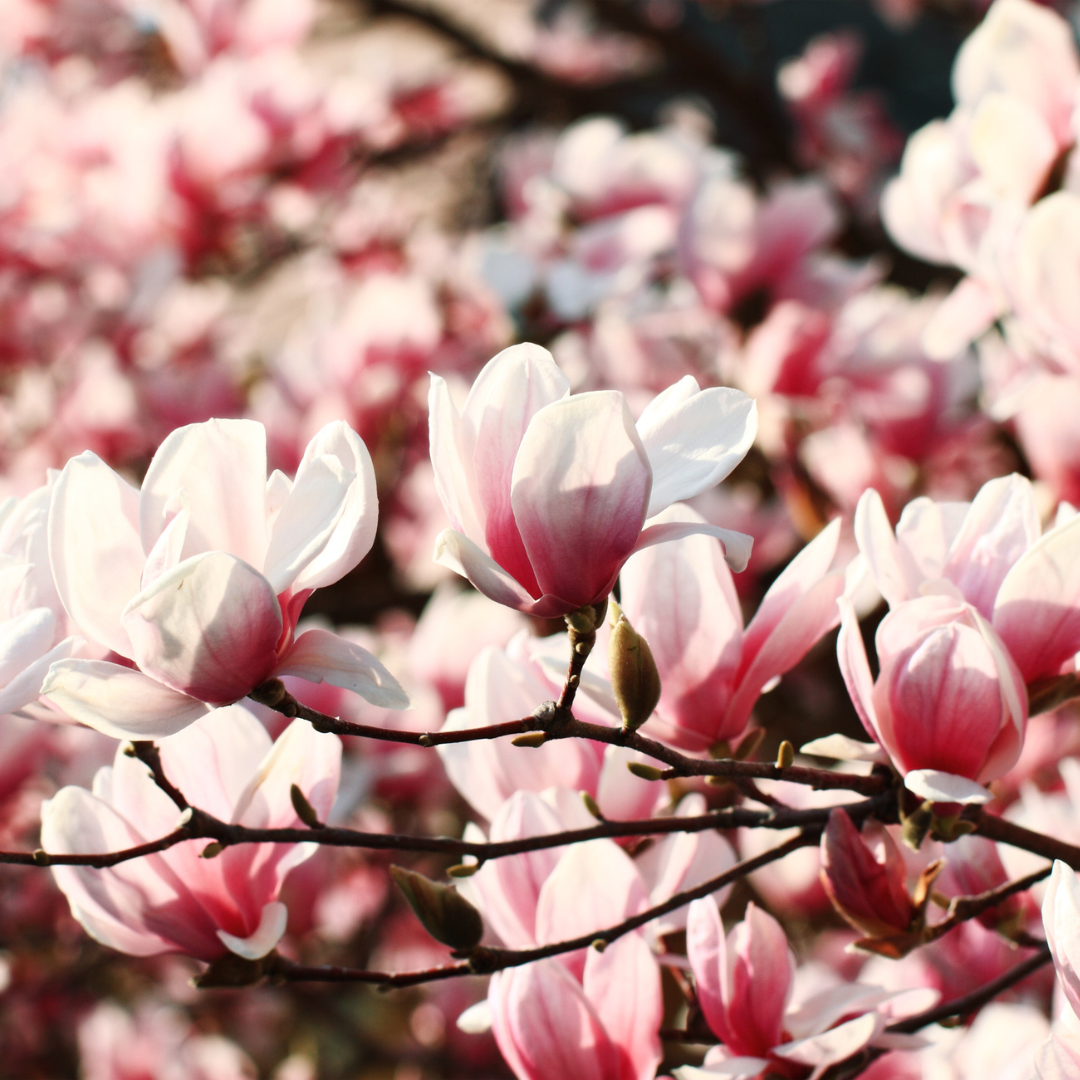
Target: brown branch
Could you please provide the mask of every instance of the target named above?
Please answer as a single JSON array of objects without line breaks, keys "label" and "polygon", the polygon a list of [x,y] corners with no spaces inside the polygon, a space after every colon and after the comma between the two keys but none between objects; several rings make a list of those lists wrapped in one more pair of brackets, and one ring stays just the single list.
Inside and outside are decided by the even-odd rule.
[{"label": "brown branch", "polygon": [[[892,786],[891,777],[879,772],[864,776],[799,766],[779,768],[774,764],[727,759],[718,761],[692,758],[640,733],[578,720],[554,702],[545,702],[529,717],[488,726],[445,732],[423,733],[391,730],[343,721],[305,706],[274,683],[269,683],[253,692],[251,697],[290,718],[298,717],[307,720],[320,732],[358,736],[412,745],[431,746],[477,741],[541,731],[550,739],[582,738],[636,750],[668,766],[656,779],[663,780],[694,776],[782,780],[821,789],[854,791],[865,796],[880,795]],[[572,701],[568,680],[560,699]],[[575,671],[572,659],[570,674]]]},{"label": "brown branch", "polygon": [[939,938],[961,923],[995,907],[1008,898],[1029,888],[1050,875],[1053,867],[1049,865],[1024,877],[976,895],[955,897],[949,903],[945,919],[926,928],[922,937],[922,943],[928,943]]},{"label": "brown branch", "polygon": [[726,871],[692,888],[673,895],[668,900],[609,927],[571,939],[530,949],[514,950],[492,947],[479,947],[464,961],[457,964],[404,973],[381,973],[359,969],[300,965],[279,957],[268,971],[273,977],[287,981],[369,982],[388,987],[399,987],[470,974],[488,974],[600,944],[606,945],[659,917],[704,897],[762,867],[780,859],[799,848],[816,844],[822,830],[821,826],[805,830],[774,848],[737,864]]},{"label": "brown branch", "polygon": [[39,849],[32,853],[10,852],[0,852],[0,864],[8,864],[47,867],[64,865],[77,866],[86,866],[99,869],[110,867],[130,860],[166,850],[179,843],[192,839],[194,835],[187,826],[181,826],[165,837],[133,847],[113,852],[97,854],[52,854]]},{"label": "brown branch", "polygon": [[149,768],[155,783],[174,803],[182,812],[190,807],[187,798],[169,780],[166,776],[160,758],[160,753],[155,743],[151,741],[138,741],[131,744],[131,754]]},{"label": "brown branch", "polygon": [[[599,839],[630,838],[742,828],[761,828],[778,831],[794,828],[823,828],[831,808],[783,809],[759,811],[739,807],[722,809],[704,814],[624,821],[603,821],[594,826],[504,841],[470,841],[446,837],[428,837],[389,833],[375,833],[339,827],[255,828],[225,822],[197,808],[190,807],[188,820],[169,835],[123,851],[77,855],[53,854],[40,850],[33,852],[0,852],[0,864],[45,866],[56,865],[81,865],[103,868],[166,849],[185,840],[200,839],[215,840],[225,848],[250,843],[296,843],[315,842],[324,846],[371,850],[407,851],[476,858],[481,862]],[[884,816],[888,807],[880,799],[845,805],[845,809],[856,822],[873,815]]]},{"label": "brown branch", "polygon": [[976,833],[992,840],[1025,850],[1052,860],[1061,860],[1075,870],[1080,871],[1080,847],[1065,842],[1033,831],[989,813],[980,808],[971,819],[976,823]]}]

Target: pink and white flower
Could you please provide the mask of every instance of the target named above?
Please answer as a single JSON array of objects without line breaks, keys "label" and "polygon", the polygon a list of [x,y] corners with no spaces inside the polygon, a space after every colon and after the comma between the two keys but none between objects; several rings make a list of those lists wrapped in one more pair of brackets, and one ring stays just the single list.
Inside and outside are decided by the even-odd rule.
[{"label": "pink and white flower", "polygon": [[652,400],[635,424],[623,395],[615,390],[571,395],[569,381],[546,350],[526,343],[499,353],[478,375],[460,412],[445,381],[433,375],[430,397],[430,446],[438,493],[454,527],[443,532],[436,543],[436,560],[465,576],[489,598],[534,615],[556,617],[605,600],[628,556],[647,545],[701,531],[720,538],[731,565],[742,570],[749,556],[749,537],[707,525],[665,524],[645,527],[646,521],[677,500],[688,498],[721,481],[747,453],[756,432],[755,404],[739,391],[721,387],[702,390],[689,375]]},{"label": "pink and white flower", "polygon": [[383,708],[404,708],[409,700],[391,674],[366,650],[323,629],[312,629],[293,637],[303,605],[315,588],[335,582],[357,564],[373,543],[377,517],[374,471],[363,441],[342,422],[329,423],[309,444],[293,482],[278,471],[266,479],[266,436],[262,425],[246,420],[214,420],[173,431],[153,457],[141,490],[136,490],[91,452],[70,460],[54,485],[48,521],[48,546],[57,592],[74,624],[90,639],[115,654],[116,660],[62,660],[51,667],[41,693],[77,720],[115,737],[151,738],[171,735],[213,707],[239,700],[269,678],[290,675],[351,690]]},{"label": "pink and white flower", "polygon": [[[818,639],[840,622],[836,602],[844,587],[844,573],[830,571],[839,538],[840,522],[830,524],[794,559],[769,589],[746,629],[733,581],[718,545],[709,536],[693,536],[632,556],[621,572],[621,606],[629,621],[648,641],[660,675],[662,692],[651,730],[676,745],[702,751],[721,739],[732,740],[741,735],[764,688],[796,664]],[[658,515],[658,523],[690,523],[703,521],[690,508],[675,506]]]},{"label": "pink and white flower", "polygon": [[910,790],[924,799],[943,802],[987,802],[991,796],[982,785],[1004,774],[1019,758],[1027,715],[1027,696],[1022,675],[995,631],[976,608],[950,595],[928,595],[899,604],[881,621],[875,638],[880,674],[873,680],[852,603],[840,600],[842,616],[837,646],[840,667],[853,702],[867,732],[887,752]]},{"label": "pink and white flower", "polygon": [[[143,956],[178,951],[210,963],[230,953],[252,960],[268,955],[286,931],[287,911],[278,898],[286,874],[316,851],[314,844],[247,844],[227,848],[211,860],[200,857],[207,841],[191,839],[159,853],[100,870],[81,866],[54,866],[54,878],[71,905],[73,915],[94,939],[122,952]],[[330,813],[337,791],[342,745],[336,736],[317,733],[307,722],[295,721],[273,744],[261,723],[242,706],[230,706],[222,716],[207,716],[158,744],[165,776],[196,806],[221,820],[256,828],[295,828],[301,826],[289,793],[295,784],[322,820]],[[144,764],[118,750],[112,766],[98,770],[92,791],[66,786],[42,806],[42,844],[53,854],[85,854],[122,850],[164,836],[177,827],[180,814],[172,800],[157,786]]]}]

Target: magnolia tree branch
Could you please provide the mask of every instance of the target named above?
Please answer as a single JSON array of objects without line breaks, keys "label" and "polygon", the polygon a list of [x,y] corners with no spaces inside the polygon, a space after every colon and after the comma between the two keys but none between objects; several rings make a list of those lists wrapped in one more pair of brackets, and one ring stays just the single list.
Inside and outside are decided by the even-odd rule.
[{"label": "magnolia tree branch", "polygon": [[778,860],[795,850],[818,843],[821,826],[807,829],[772,849],[752,858],[744,860],[722,873],[692,888],[675,894],[666,901],[649,908],[612,926],[574,938],[529,949],[517,950],[481,946],[457,964],[404,973],[388,973],[346,968],[301,965],[277,956],[263,969],[264,973],[288,981],[366,982],[389,988],[415,985],[436,980],[472,974],[484,975],[589,947],[603,947],[659,917],[704,897],[762,867]]},{"label": "magnolia tree branch", "polygon": [[[893,1023],[886,1028],[886,1032],[898,1034],[912,1034],[931,1024],[972,1014],[999,995],[1017,984],[1050,961],[1052,955],[1044,942],[1039,942],[1036,952],[994,980],[970,993]],[[885,1049],[869,1047],[853,1057],[832,1067],[823,1074],[822,1080],[851,1080],[860,1075],[875,1061],[889,1052]]]},{"label": "magnolia tree branch", "polygon": [[581,738],[636,750],[668,766],[653,778],[665,780],[692,776],[781,780],[820,789],[849,790],[868,796],[881,794],[892,785],[892,777],[879,772],[864,776],[799,766],[779,767],[775,764],[727,759],[716,761],[689,757],[655,740],[620,727],[609,727],[577,720],[569,711],[576,685],[568,678],[559,702],[545,702],[529,717],[488,726],[445,732],[423,733],[391,730],[344,721],[301,704],[278,683],[266,684],[250,694],[252,698],[287,717],[306,719],[319,731],[429,747],[541,732],[549,739]]},{"label": "magnolia tree branch", "polygon": [[1050,875],[1053,866],[1049,865],[1022,878],[976,895],[955,897],[949,902],[945,918],[940,922],[926,928],[922,938],[924,944],[941,937],[961,923],[992,909],[1010,897],[1024,891]]},{"label": "magnolia tree branch", "polygon": [[1028,829],[987,812],[980,808],[973,817],[977,833],[991,840],[1025,850],[1052,860],[1061,860],[1075,870],[1080,871],[1080,847]]}]

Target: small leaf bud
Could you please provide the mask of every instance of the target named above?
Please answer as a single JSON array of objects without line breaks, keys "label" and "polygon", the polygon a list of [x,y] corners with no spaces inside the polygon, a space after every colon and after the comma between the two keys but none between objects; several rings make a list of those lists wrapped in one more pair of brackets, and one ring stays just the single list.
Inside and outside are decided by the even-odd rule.
[{"label": "small leaf bud", "polygon": [[593,796],[586,791],[581,791],[580,794],[582,801],[586,809],[592,817],[602,822],[606,820],[597,803]]},{"label": "small leaf bud", "polygon": [[220,854],[224,849],[222,844],[217,841],[211,841],[203,850],[200,857],[207,859],[213,858]]},{"label": "small leaf bud", "polygon": [[514,737],[511,741],[512,745],[524,747],[538,748],[544,744],[547,738],[546,732],[541,731],[529,732]]},{"label": "small leaf bud", "polygon": [[478,860],[473,862],[457,864],[448,868],[446,872],[448,876],[455,878],[465,878],[470,877],[476,873],[480,868],[481,864]]},{"label": "small leaf bud", "polygon": [[661,686],[659,672],[646,639],[636,632],[614,602],[611,610],[618,613],[609,641],[609,668],[613,691],[623,719],[623,728],[628,731],[636,731],[652,714],[660,700]]},{"label": "small leaf bud", "polygon": [[793,744],[787,740],[783,740],[778,749],[776,764],[777,769],[785,769],[791,767],[794,762],[794,758],[795,754]]},{"label": "small leaf bud", "polygon": [[398,866],[390,866],[390,872],[417,917],[432,937],[456,951],[465,952],[473,949],[479,944],[484,932],[484,925],[480,914],[472,904],[458,893],[454,886],[434,882],[420,874]]},{"label": "small leaf bud", "polygon": [[319,819],[317,813],[305,796],[304,792],[295,783],[290,786],[290,797],[295,812],[302,822],[311,828],[324,828],[323,824]]},{"label": "small leaf bud", "polygon": [[661,769],[641,762],[632,761],[627,763],[628,770],[634,775],[644,780],[655,781],[662,779],[663,774]]}]

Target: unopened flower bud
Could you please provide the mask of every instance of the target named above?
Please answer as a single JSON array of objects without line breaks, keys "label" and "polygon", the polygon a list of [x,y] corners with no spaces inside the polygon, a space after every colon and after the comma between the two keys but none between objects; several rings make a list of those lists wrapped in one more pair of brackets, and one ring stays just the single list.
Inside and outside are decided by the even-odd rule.
[{"label": "unopened flower bud", "polygon": [[660,699],[661,685],[658,670],[647,641],[637,632],[613,602],[612,610],[616,620],[611,632],[609,647],[609,670],[615,697],[622,716],[624,730],[635,731],[651,716]]},{"label": "unopened flower bud", "polygon": [[457,952],[467,953],[479,944],[484,932],[484,925],[480,914],[472,904],[458,893],[454,886],[434,882],[420,874],[397,866],[390,866],[390,873],[412,909],[425,928],[434,938]]},{"label": "unopened flower bud", "polygon": [[302,822],[312,828],[324,828],[323,823],[318,819],[318,814],[307,799],[303,791],[295,783],[290,786],[290,796],[293,808]]},{"label": "unopened flower bud", "polygon": [[882,828],[874,838],[877,851],[873,851],[845,811],[838,808],[831,812],[821,842],[822,883],[835,908],[847,922],[871,938],[891,938],[908,932],[916,913],[916,908],[907,890],[905,863],[891,836]]}]

